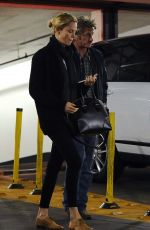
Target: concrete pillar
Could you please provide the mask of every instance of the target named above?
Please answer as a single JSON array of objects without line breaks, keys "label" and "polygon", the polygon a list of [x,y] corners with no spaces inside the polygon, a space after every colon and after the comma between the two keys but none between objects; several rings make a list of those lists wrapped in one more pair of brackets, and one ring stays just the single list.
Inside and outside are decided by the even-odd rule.
[{"label": "concrete pillar", "polygon": [[117,38],[118,36],[118,10],[116,9],[106,9],[108,10],[103,10],[103,38],[106,39],[110,39]]},{"label": "concrete pillar", "polygon": [[97,27],[95,31],[94,30],[93,42],[95,42],[102,41],[103,39],[103,14],[101,10],[94,10],[96,11],[92,11],[91,14],[91,18],[95,20],[96,24],[96,28]]}]

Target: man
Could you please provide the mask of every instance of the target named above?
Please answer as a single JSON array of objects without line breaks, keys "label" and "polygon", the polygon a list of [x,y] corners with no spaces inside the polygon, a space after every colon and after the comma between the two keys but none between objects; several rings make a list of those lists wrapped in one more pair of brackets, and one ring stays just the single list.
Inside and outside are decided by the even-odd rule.
[{"label": "man", "polygon": [[[85,80],[84,84],[84,90],[86,87],[87,95],[92,96],[91,87],[93,87],[95,93],[98,99],[99,99],[106,103],[107,99],[107,78],[106,71],[103,58],[100,52],[94,48],[92,46],[94,29],[97,29],[94,21],[87,17],[79,17],[78,20],[77,31],[73,46],[73,51],[75,66],[79,77],[78,82],[84,80]],[[80,141],[85,143],[85,145],[80,143],[75,140],[76,147],[82,159],[82,167],[80,173],[78,184],[78,192],[77,199],[78,209],[83,219],[91,219],[91,216],[87,213],[86,208],[86,204],[88,200],[88,190],[92,180],[92,175],[90,169],[92,161],[93,151],[92,147],[86,146],[86,143],[89,145],[94,146],[96,141],[96,136],[82,136],[77,137]],[[64,192],[64,199],[63,204],[66,211],[68,210],[68,202],[66,193],[66,189]],[[72,89],[72,94],[76,94],[77,97],[79,97],[77,90]]]}]

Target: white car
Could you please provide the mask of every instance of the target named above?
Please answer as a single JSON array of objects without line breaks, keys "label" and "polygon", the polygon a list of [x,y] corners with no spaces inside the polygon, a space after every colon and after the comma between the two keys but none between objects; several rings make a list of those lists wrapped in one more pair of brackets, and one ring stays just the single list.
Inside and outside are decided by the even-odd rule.
[{"label": "white car", "polygon": [[[140,35],[121,38],[100,42],[95,44],[95,47],[99,49],[103,54],[105,59],[108,76],[108,105],[109,111],[115,112],[116,122],[116,147],[115,170],[115,177],[119,176],[125,166],[138,167],[144,167],[150,165],[150,34],[146,34],[144,35]],[[99,158],[97,162],[98,163],[99,173],[95,175],[94,179],[100,181],[105,181],[106,177],[106,155],[107,150],[105,153],[99,154]]]}]

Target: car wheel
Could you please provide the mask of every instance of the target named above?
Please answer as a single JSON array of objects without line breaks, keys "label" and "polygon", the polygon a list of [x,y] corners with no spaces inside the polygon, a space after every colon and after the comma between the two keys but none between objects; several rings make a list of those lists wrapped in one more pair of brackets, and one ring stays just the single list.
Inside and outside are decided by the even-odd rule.
[{"label": "car wheel", "polygon": [[[101,147],[97,150],[94,150],[92,166],[91,167],[91,171],[93,174],[93,182],[95,182],[102,183],[107,182],[107,148],[106,144],[103,143]],[[114,181],[115,181],[120,177],[123,172],[125,165],[124,167],[123,163],[119,157],[119,154],[115,145],[115,151],[114,168]]]}]

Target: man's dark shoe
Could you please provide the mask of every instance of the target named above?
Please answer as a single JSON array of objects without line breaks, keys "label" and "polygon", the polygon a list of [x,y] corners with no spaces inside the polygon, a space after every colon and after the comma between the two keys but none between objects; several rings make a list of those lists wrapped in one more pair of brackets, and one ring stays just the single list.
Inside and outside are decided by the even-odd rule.
[{"label": "man's dark shoe", "polygon": [[67,208],[66,207],[65,212],[67,214],[69,221],[70,219],[70,215],[69,208]]},{"label": "man's dark shoe", "polygon": [[147,210],[145,214],[143,215],[146,216],[150,216],[150,210]]},{"label": "man's dark shoe", "polygon": [[92,218],[90,214],[84,209],[85,210],[79,210],[79,212],[81,216],[84,220],[91,220]]},{"label": "man's dark shoe", "polygon": [[[82,210],[79,210],[80,216],[81,214],[82,219],[87,220],[91,220],[92,218],[93,217],[89,214],[88,213],[86,210],[86,209]],[[66,210],[65,208],[65,211],[68,217],[68,219],[70,219],[70,215],[68,207]]]}]

